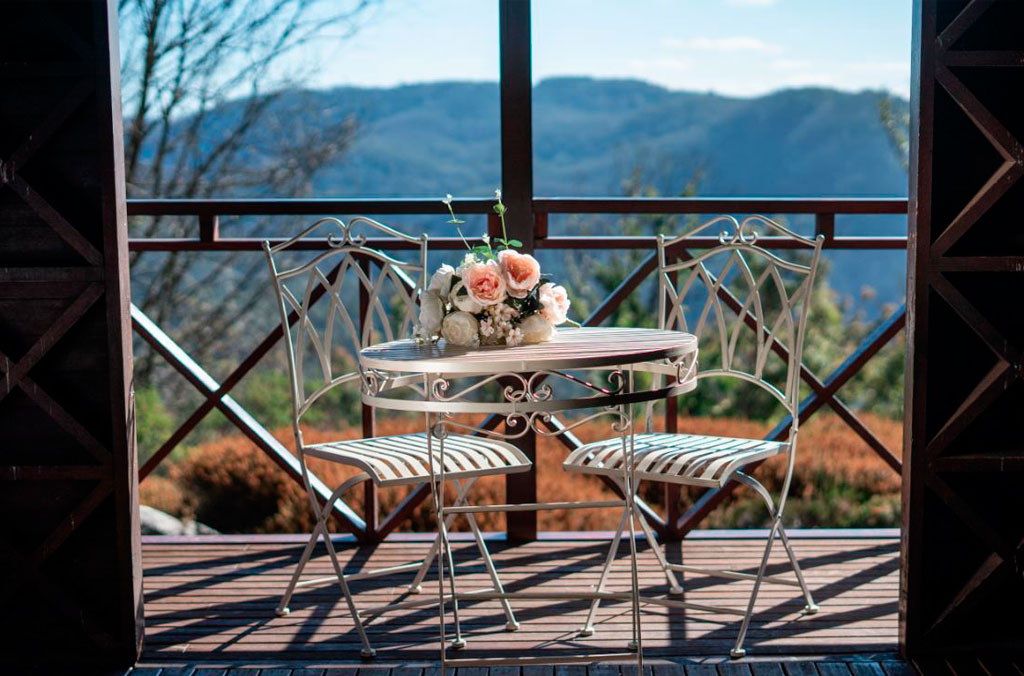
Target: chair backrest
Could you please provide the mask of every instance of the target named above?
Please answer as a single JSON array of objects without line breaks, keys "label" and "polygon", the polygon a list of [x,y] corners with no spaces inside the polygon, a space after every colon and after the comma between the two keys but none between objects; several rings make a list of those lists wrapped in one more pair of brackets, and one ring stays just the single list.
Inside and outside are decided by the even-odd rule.
[{"label": "chair backrest", "polygon": [[[695,333],[700,343],[698,379],[726,377],[747,381],[770,393],[795,420],[799,402],[800,367],[814,281],[824,237],[806,238],[763,216],[754,215],[739,221],[731,216],[718,216],[684,235],[675,238],[659,237],[659,311],[661,327]],[[689,251],[686,247],[688,239],[717,236],[720,244],[710,249]],[[759,235],[781,238],[786,247],[770,251],[757,244]]]},{"label": "chair backrest", "polygon": [[[427,262],[427,235],[413,237],[368,218],[356,217],[345,223],[335,218],[321,219],[291,239],[272,247],[266,240],[263,245],[271,275],[284,334],[293,406],[293,419],[300,446],[299,421],[317,399],[339,385],[359,380],[362,371],[358,359],[359,349],[375,342],[411,337],[416,321],[417,300],[423,285]],[[412,244],[417,254],[407,262],[367,245],[367,233],[382,238],[392,238]]]}]

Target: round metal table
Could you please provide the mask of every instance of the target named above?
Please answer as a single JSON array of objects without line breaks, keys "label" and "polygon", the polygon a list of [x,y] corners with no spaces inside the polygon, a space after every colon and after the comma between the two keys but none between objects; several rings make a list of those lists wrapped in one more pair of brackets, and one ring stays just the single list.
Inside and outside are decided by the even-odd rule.
[{"label": "round metal table", "polygon": [[[632,516],[635,485],[633,466],[634,405],[684,394],[696,388],[697,340],[693,335],[670,330],[618,328],[560,329],[550,342],[512,347],[498,346],[460,347],[444,343],[426,344],[403,340],[369,346],[360,351],[363,403],[377,408],[424,413],[428,437],[437,448],[429,451],[432,493],[442,546],[437,551],[443,666],[470,666],[525,663],[517,660],[447,660],[445,655],[444,612],[445,601],[451,601],[457,619],[458,596],[454,574],[449,575],[450,595],[444,595],[444,565],[453,566],[445,522],[447,515],[470,512],[621,507]],[[623,500],[587,502],[543,502],[522,504],[456,506],[445,508],[441,486],[445,483],[444,440],[451,429],[507,440],[523,437],[532,430],[542,436],[556,436],[602,417],[611,417],[613,432],[622,439],[625,458],[622,482]],[[581,593],[535,592],[528,591],[473,594],[472,599],[623,599],[622,595],[598,591]],[[635,658],[642,665],[634,521],[629,517],[632,594]],[[504,418],[505,432],[464,420],[463,414],[496,414]],[[556,424],[552,418],[557,413],[587,409],[597,410],[567,424]],[[637,387],[637,372],[654,373],[646,387]],[[633,653],[608,653],[572,659],[619,658]]]},{"label": "round metal table", "polygon": [[[551,342],[513,347],[497,346],[463,347],[448,345],[442,340],[434,344],[421,344],[409,339],[368,346],[360,351],[359,358],[363,374],[362,400],[368,405],[387,409],[442,413],[488,413],[515,414],[562,411],[651,401],[691,391],[695,386],[697,337],[676,330],[600,328],[560,329]],[[627,374],[643,371],[663,375],[665,379],[655,379],[656,386],[642,391],[630,389]],[[505,383],[502,400],[489,402],[470,397],[495,380]],[[580,396],[556,397],[548,381],[553,378],[581,387]],[[604,385],[574,376],[571,372],[601,370],[608,374]],[[422,386],[421,397],[408,398],[406,387]],[[461,389],[453,389],[453,383],[473,381]]]}]

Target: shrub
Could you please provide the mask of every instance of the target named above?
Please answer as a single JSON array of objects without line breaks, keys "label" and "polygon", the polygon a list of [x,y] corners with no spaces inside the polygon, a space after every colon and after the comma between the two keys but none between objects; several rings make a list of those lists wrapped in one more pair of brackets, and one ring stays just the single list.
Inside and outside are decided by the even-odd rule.
[{"label": "shrub", "polygon": [[141,482],[139,488],[139,502],[179,518],[190,516],[192,511],[187,502],[184,492],[176,481],[162,476],[152,475]]},{"label": "shrub", "polygon": [[171,434],[175,426],[173,417],[167,407],[156,387],[150,386],[138,389],[135,393],[136,429],[139,457],[143,461],[150,457]]},{"label": "shrub", "polygon": [[[242,435],[232,435],[198,446],[188,457],[171,466],[167,484],[152,476],[143,483],[142,502],[164,509],[150,500],[191,510],[196,519],[223,532],[301,532],[310,530],[313,520],[304,489]],[[786,520],[794,526],[875,527],[898,525],[900,480],[837,416],[820,414],[802,427]],[[542,500],[606,500],[613,494],[598,478],[569,474],[560,469],[567,451],[557,439],[541,438],[538,444],[538,497]],[[719,528],[764,527],[769,519],[760,498],[744,486],[702,523],[702,527]],[[541,530],[614,530],[620,517],[617,509],[601,510],[564,510],[538,513]],[[765,433],[768,425],[742,420],[704,417],[679,419],[679,430],[691,433],[757,438]],[[864,422],[896,453],[901,446],[902,430],[900,422],[865,414]],[[475,504],[504,502],[504,478],[490,477],[477,481],[471,497]],[[774,495],[781,489],[786,469],[784,458],[772,458],[755,473]],[[353,475],[356,470],[313,459],[309,467],[331,487]],[[310,427],[302,430],[307,444],[356,437],[360,433],[354,426],[333,431]],[[417,417],[383,420],[377,427],[381,436],[421,431],[423,422]],[[400,530],[427,531],[435,529],[427,498]],[[380,513],[387,514],[415,488],[401,487],[379,491]],[[607,434],[607,424],[588,424],[576,430],[583,441],[597,440]],[[643,483],[640,494],[654,505],[663,505],[663,489],[661,484]],[[485,530],[504,529],[504,514],[479,514],[477,519]],[[359,515],[363,509],[363,490],[357,487],[345,499]],[[682,488],[683,510],[700,495],[700,490]],[[285,428],[275,433],[285,446],[293,447],[291,431]],[[466,530],[465,519],[457,519],[455,530]],[[445,500],[450,504],[455,496],[449,492]]]}]

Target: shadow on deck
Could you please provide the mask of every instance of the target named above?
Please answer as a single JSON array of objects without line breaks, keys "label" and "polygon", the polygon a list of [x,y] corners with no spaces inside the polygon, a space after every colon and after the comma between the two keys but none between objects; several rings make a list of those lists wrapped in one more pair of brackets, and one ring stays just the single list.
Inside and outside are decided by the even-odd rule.
[{"label": "shadow on deck", "polygon": [[[299,588],[288,617],[276,618],[274,608],[301,551],[301,539],[281,536],[144,539],[146,638],[144,662],[192,661],[269,662],[285,660],[308,662],[359,661],[359,641],[335,584]],[[750,657],[849,654],[855,653],[892,655],[897,649],[898,539],[893,531],[850,532],[804,531],[793,542],[821,611],[812,617],[801,614],[803,603],[796,588],[772,585],[763,588],[746,642]],[[519,601],[514,606],[523,629],[515,633],[504,632],[504,617],[496,601],[461,603],[468,648],[460,657],[522,654],[544,649],[547,654],[565,654],[582,649],[620,650],[629,638],[628,604],[602,604],[594,637],[582,640],[575,635],[586,613],[586,602]],[[494,539],[490,548],[508,589],[586,589],[596,583],[608,540],[593,533],[557,535],[519,546]],[[645,655],[651,658],[720,657],[726,655],[738,629],[737,617],[678,609],[648,608],[643,617]],[[381,665],[437,660],[437,608],[396,611],[375,620],[367,627]],[[699,534],[669,548],[670,558],[696,565],[755,570],[763,540],[722,532]],[[342,546],[339,553],[349,572],[407,562],[423,556],[429,545],[422,538],[389,541],[376,547]],[[696,603],[743,605],[750,583],[686,575],[686,599]],[[377,605],[403,595],[409,574],[352,583],[358,605]],[[489,586],[485,570],[470,542],[457,542],[455,551],[461,590]],[[668,588],[648,549],[641,544],[640,584],[650,594],[664,593]],[[628,563],[622,546],[610,588],[628,590]],[[308,576],[330,575],[330,564],[322,549],[306,570]],[[789,574],[786,559],[773,553],[769,573]],[[430,577],[423,593],[437,593]]]}]

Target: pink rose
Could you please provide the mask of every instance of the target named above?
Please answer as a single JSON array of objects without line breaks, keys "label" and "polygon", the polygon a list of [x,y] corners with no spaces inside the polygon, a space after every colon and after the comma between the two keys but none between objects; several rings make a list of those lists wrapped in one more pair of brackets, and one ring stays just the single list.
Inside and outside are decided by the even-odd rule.
[{"label": "pink rose", "polygon": [[504,273],[507,286],[508,294],[516,298],[525,298],[538,282],[540,278],[540,267],[538,262],[532,255],[519,253],[509,248],[498,253],[498,260]]},{"label": "pink rose", "polygon": [[505,300],[507,293],[507,285],[501,267],[494,261],[472,263],[465,267],[462,273],[462,280],[466,290],[471,299],[483,306],[494,305]]},{"label": "pink rose", "polygon": [[538,297],[541,307],[540,314],[552,324],[556,326],[564,323],[567,319],[567,314],[571,303],[564,287],[550,283],[544,283],[538,290]]}]

